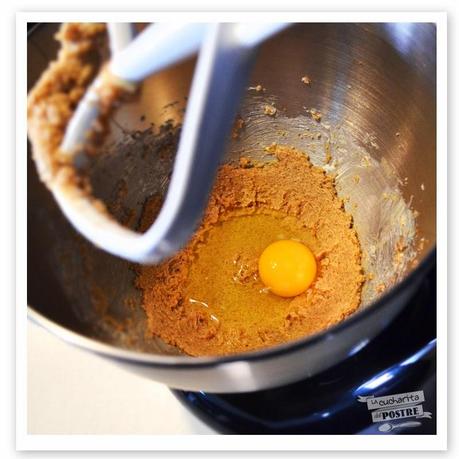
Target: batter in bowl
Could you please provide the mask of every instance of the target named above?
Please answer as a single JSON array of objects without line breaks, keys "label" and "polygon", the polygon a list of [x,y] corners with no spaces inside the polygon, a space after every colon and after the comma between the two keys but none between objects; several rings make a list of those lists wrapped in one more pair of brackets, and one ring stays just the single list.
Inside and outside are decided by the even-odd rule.
[{"label": "batter in bowl", "polygon": [[[243,159],[239,164],[223,166],[220,170],[201,226],[184,249],[161,265],[138,267],[137,286],[143,291],[143,306],[147,316],[149,333],[157,335],[191,355],[221,355],[253,350],[285,342],[315,333],[340,321],[356,310],[359,305],[363,281],[360,246],[350,215],[345,212],[342,201],[337,197],[332,178],[326,176],[323,170],[312,166],[305,154],[288,147],[275,145],[268,149],[274,160],[266,164],[255,164]],[[56,62],[51,64],[29,96],[28,112],[29,134],[39,169],[40,178],[51,188],[55,182],[78,182],[77,191],[86,196],[92,192],[86,177],[80,177],[59,153],[65,127],[96,70],[92,63],[94,50],[105,35],[104,25],[63,25],[59,34],[62,47]],[[315,257],[317,269],[313,283],[306,291],[291,298],[276,296],[259,279],[258,261],[265,248],[277,240],[300,241],[311,250]],[[117,92],[109,92],[107,106],[111,107],[117,98]]]},{"label": "batter in bowl", "polygon": [[[192,356],[222,355],[254,350],[293,340],[315,333],[341,321],[359,307],[364,276],[362,272],[360,247],[350,214],[345,212],[342,200],[338,198],[333,181],[322,169],[313,166],[305,154],[287,146],[273,145],[267,149],[274,159],[261,165],[242,158],[239,164],[228,164],[221,167],[202,223],[192,239],[179,253],[160,265],[138,267],[137,285],[143,292],[143,306],[147,315],[149,332],[178,347]],[[301,242],[313,252],[317,265],[315,280],[305,292],[291,298],[280,297],[271,292],[259,279],[258,261],[266,246],[278,240],[292,240]]]}]

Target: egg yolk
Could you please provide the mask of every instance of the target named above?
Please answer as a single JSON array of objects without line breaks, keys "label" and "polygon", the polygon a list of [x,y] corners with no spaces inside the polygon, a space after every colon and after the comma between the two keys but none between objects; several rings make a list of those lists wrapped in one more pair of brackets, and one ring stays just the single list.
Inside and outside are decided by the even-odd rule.
[{"label": "egg yolk", "polygon": [[317,268],[315,257],[309,248],[303,244],[299,242],[291,240],[280,240],[269,245],[260,256],[258,265],[260,278],[265,285],[275,294],[282,297],[292,297],[303,293],[311,284],[315,279]]}]

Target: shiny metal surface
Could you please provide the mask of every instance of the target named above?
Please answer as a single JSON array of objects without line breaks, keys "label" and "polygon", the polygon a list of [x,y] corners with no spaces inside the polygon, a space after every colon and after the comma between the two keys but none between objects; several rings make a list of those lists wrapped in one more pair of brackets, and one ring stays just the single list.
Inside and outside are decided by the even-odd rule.
[{"label": "shiny metal surface", "polygon": [[[178,388],[219,392],[244,391],[276,386],[313,374],[335,363],[360,346],[364,346],[391,321],[409,299],[434,256],[435,238],[435,26],[428,24],[306,24],[295,26],[264,44],[253,67],[251,85],[262,84],[266,92],[249,91],[239,110],[247,122],[240,139],[231,141],[228,146],[227,159],[242,154],[259,154],[262,148],[257,142],[268,144],[272,141],[296,143],[307,151],[315,163],[323,162],[325,145],[329,141],[336,166],[338,189],[342,196],[350,195],[349,210],[353,213],[368,265],[374,267],[377,277],[365,294],[366,308],[341,324],[313,337],[260,352],[224,358],[190,358],[158,340],[144,339],[145,321],[140,305],[140,294],[134,287],[135,274],[130,264],[99,251],[77,236],[60,213],[50,195],[38,181],[33,164],[29,163],[28,218],[28,295],[31,319],[72,343],[120,362],[131,370]],[[112,206],[119,219],[140,214],[146,196],[164,192],[173,158],[162,154],[162,145],[175,143],[175,131],[151,137],[149,147],[153,153],[145,159],[136,154],[144,138],[134,135],[126,144],[126,132],[146,129],[151,121],[157,127],[168,119],[181,120],[194,63],[189,61],[150,78],[143,88],[140,101],[123,107],[115,116],[109,154],[100,159],[94,170],[96,193],[110,204],[122,198],[120,205]],[[54,26],[41,26],[29,39],[29,88],[57,49],[50,39]],[[401,267],[392,265],[393,249],[401,233],[405,235],[419,264],[413,265],[410,259]],[[409,221],[402,226],[399,213],[381,197],[386,189],[397,194],[398,208]],[[277,118],[261,117],[259,107],[267,100],[273,102],[279,110]],[[315,107],[323,115],[320,124],[311,119],[307,110]],[[386,292],[377,298],[375,287],[382,279],[388,284]],[[127,182],[127,193],[120,193],[120,176]],[[367,156],[373,167],[363,168],[361,159]],[[416,239],[409,224],[414,219],[416,213]],[[380,250],[370,248],[374,242],[385,241]],[[305,74],[311,79],[311,86],[300,82]],[[352,180],[357,171],[361,178],[358,185]],[[124,141],[123,148],[114,148],[113,143]]]}]

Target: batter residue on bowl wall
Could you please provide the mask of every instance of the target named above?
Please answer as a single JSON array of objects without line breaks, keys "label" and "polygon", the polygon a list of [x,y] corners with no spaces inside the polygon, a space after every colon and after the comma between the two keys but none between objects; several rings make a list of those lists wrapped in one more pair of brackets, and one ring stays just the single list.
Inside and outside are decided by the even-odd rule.
[{"label": "batter residue on bowl wall", "polygon": [[[189,244],[175,256],[158,266],[142,266],[138,268],[137,286],[143,291],[143,306],[147,315],[149,331],[191,355],[221,355],[253,350],[274,345],[315,333],[341,321],[356,310],[360,303],[363,281],[360,246],[350,215],[345,212],[342,200],[337,197],[333,181],[321,168],[312,166],[306,155],[290,147],[274,145],[267,150],[274,160],[260,165],[243,159],[237,164],[226,164],[220,168],[203,221]],[[266,290],[258,277],[257,266],[258,258],[266,246],[279,239],[294,239],[305,243],[314,253],[318,266],[317,278],[307,291],[293,298],[278,297]]]}]

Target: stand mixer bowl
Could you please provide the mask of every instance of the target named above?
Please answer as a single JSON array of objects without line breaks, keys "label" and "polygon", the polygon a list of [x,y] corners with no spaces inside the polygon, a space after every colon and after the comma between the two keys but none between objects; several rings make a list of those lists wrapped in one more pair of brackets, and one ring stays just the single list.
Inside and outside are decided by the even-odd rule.
[{"label": "stand mixer bowl", "polygon": [[[307,151],[313,163],[324,166],[335,175],[339,195],[349,197],[348,211],[352,213],[362,247],[365,271],[374,274],[363,291],[362,305],[357,312],[341,323],[313,336],[259,351],[222,357],[189,357],[157,338],[145,338],[146,318],[141,306],[141,293],[134,287],[135,273],[131,264],[99,250],[80,237],[62,215],[51,195],[40,182],[31,159],[28,168],[28,290],[29,318],[66,341],[120,364],[132,371],[179,389],[215,392],[241,392],[258,390],[290,383],[320,372],[366,346],[404,307],[435,260],[435,245],[436,33],[434,25],[418,23],[388,24],[315,24],[297,24],[263,44],[255,61],[250,80],[251,87],[262,86],[266,91],[249,90],[239,109],[245,129],[228,144],[225,161],[261,153],[260,143],[282,142]],[[97,158],[91,172],[95,195],[106,202],[116,217],[135,227],[147,197],[164,194],[172,166],[174,149],[195,63],[191,59],[151,77],[144,83],[139,99],[123,106],[114,116],[111,136],[104,147],[108,153]],[[29,89],[55,55],[57,46],[52,40],[56,25],[41,25],[29,35]],[[394,266],[394,252],[401,237],[410,247],[400,265]],[[275,104],[279,113],[273,118],[260,114],[259,106],[266,102]],[[324,149],[330,149],[333,159],[330,164],[324,160]],[[321,112],[320,122],[310,115],[313,109]],[[159,155],[141,155],[145,146]],[[310,85],[301,81],[302,76],[309,76]],[[147,129],[153,122],[156,129]]]}]

